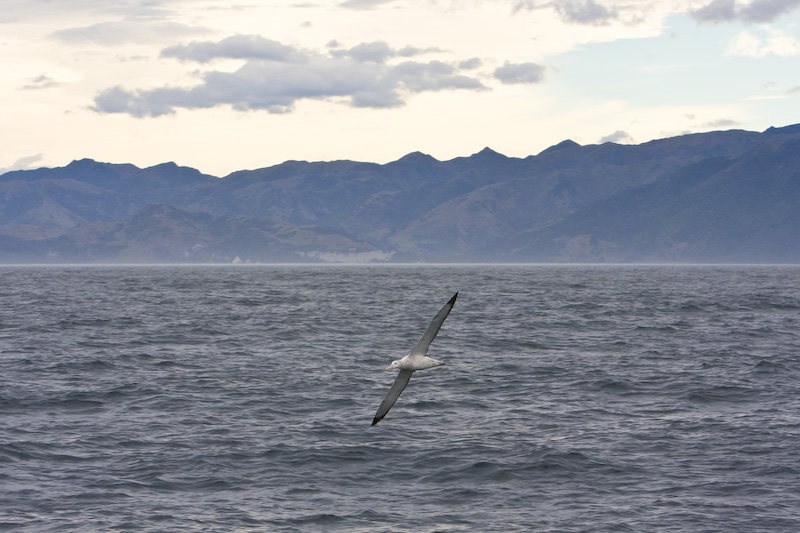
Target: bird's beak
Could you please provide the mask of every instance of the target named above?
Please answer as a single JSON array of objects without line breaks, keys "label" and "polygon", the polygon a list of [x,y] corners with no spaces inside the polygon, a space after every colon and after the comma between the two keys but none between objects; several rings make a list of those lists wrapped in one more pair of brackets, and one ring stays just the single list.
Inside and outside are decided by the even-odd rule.
[{"label": "bird's beak", "polygon": [[385,368],[384,371],[388,371],[392,369],[393,368],[391,364]]}]

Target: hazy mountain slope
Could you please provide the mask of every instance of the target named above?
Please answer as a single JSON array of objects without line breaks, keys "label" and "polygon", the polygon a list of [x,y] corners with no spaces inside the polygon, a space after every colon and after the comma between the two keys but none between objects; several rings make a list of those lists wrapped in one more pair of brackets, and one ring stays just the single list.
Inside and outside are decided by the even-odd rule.
[{"label": "hazy mountain slope", "polygon": [[313,163],[292,161],[264,169],[237,172],[226,177],[219,183],[207,184],[192,191],[193,207],[214,212],[239,213],[251,216],[275,216],[294,224],[312,223],[338,227],[363,236],[384,234],[396,231],[397,226],[404,226],[441,203],[491,181],[504,178],[503,168],[513,161],[496,153],[489,164],[482,161],[488,150],[469,158],[469,162],[441,162],[423,154],[415,153],[385,165],[344,161]]},{"label": "hazy mountain slope", "polygon": [[[221,262],[243,261],[278,262],[312,260],[322,258],[340,259],[347,255],[377,252],[373,248],[343,233],[311,226],[297,227],[275,219],[267,220],[241,216],[214,215],[161,205],[151,205],[123,222],[97,222],[76,228],[58,238],[39,242],[38,253],[52,261],[131,262]],[[379,252],[375,257],[384,258]]]},{"label": "hazy mountain slope", "polygon": [[99,220],[110,220],[128,213],[130,204],[124,196],[114,192],[82,182],[68,179],[60,180],[43,179],[34,181],[0,181],[0,221],[6,233],[13,233],[20,236],[29,235],[31,239],[57,235],[70,228],[89,222]]},{"label": "hazy mountain slope", "polygon": [[800,262],[800,138],[775,139],[739,156],[708,159],[683,169],[667,179],[622,193],[586,208],[565,219],[546,228],[524,232],[507,241],[500,249],[514,249],[509,258],[513,260],[578,261],[665,261]]},{"label": "hazy mountain slope", "polygon": [[479,260],[492,260],[495,253],[485,253],[497,239],[523,231],[542,227],[563,219],[581,208],[631,188],[657,181],[688,164],[710,157],[740,153],[765,141],[760,133],[733,131],[690,135],[633,146],[612,144],[581,146],[567,140],[539,154],[507,165],[505,179],[497,179],[436,206],[390,238],[391,245],[405,251],[423,255],[438,254],[438,259]]},{"label": "hazy mountain slope", "polygon": [[[183,203],[187,188],[203,183],[219,181],[215,178],[202,174],[196,170],[167,163],[143,169],[127,164],[111,164],[84,159],[60,168],[10,172],[0,176],[0,226],[26,226],[13,232],[18,235],[31,232],[33,228],[38,228],[40,237],[52,235],[84,223],[120,220],[151,203]],[[13,233],[7,227],[5,233]]]}]

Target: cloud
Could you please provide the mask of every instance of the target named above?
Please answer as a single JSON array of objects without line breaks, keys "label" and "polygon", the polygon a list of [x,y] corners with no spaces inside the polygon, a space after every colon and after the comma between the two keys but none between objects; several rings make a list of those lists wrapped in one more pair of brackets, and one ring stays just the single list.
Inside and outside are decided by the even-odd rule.
[{"label": "cloud", "polygon": [[[518,0],[513,3],[512,9],[515,14],[523,9],[528,10],[551,8],[559,15],[562,20],[568,23],[587,25],[606,25],[614,21],[621,19],[620,12],[617,7],[609,8],[592,0],[553,0],[549,2],[537,2],[533,0]],[[622,9],[631,9],[631,5],[625,4]]]},{"label": "cloud", "polygon": [[403,57],[410,57],[424,54],[433,53],[439,53],[444,51],[439,48],[433,47],[423,48],[419,48],[411,46],[406,46],[401,49],[397,51],[397,55]]},{"label": "cloud", "polygon": [[507,62],[502,66],[497,68],[494,72],[493,77],[504,84],[525,84],[540,83],[544,78],[544,67],[535,63],[523,63],[515,64]]},{"label": "cloud", "polygon": [[605,143],[630,144],[634,144],[635,142],[634,138],[628,133],[624,131],[619,130],[611,134],[605,136],[600,139],[600,144]]},{"label": "cloud", "polygon": [[439,61],[433,61],[426,63],[407,61],[390,68],[388,78],[413,92],[434,91],[449,89],[465,89],[480,90],[486,88],[476,79],[458,74],[455,66]]},{"label": "cloud", "polygon": [[605,25],[614,20],[618,19],[619,14],[616,8],[608,8],[592,0],[562,0],[554,2],[553,6],[562,19],[567,22],[588,25]]},{"label": "cloud", "polygon": [[800,7],[800,0],[756,0],[742,7],[740,15],[745,22],[758,23],[771,22],[782,15],[786,14]]},{"label": "cloud", "polygon": [[761,57],[766,54],[761,40],[756,36],[747,31],[743,31],[736,36],[731,42],[726,51],[726,55],[757,57]]},{"label": "cloud", "polygon": [[482,60],[479,58],[473,58],[464,60],[459,63],[459,68],[466,70],[470,70],[478,68],[482,65]]},{"label": "cloud", "polygon": [[386,108],[403,106],[410,95],[431,91],[454,90],[487,90],[477,78],[460,73],[459,67],[439,61],[422,62],[408,61],[392,64],[387,60],[395,54],[384,42],[364,44],[345,50],[334,50],[327,54],[302,51],[260,38],[233,40],[229,38],[217,43],[198,43],[165,49],[162,55],[206,63],[217,57],[235,57],[246,59],[245,63],[235,72],[209,71],[201,74],[201,83],[191,88],[165,87],[148,90],[129,90],[117,85],[102,91],[95,97],[93,109],[101,113],[126,113],[136,117],[153,117],[174,113],[178,108],[199,109],[227,105],[239,111],[262,110],[272,113],[287,113],[292,111],[297,101],[305,99],[328,100],[342,100],[353,107]]},{"label": "cloud", "polygon": [[751,96],[744,99],[748,101],[767,100],[784,99],[788,97],[784,95],[757,95],[755,96]]},{"label": "cloud", "polygon": [[[307,53],[288,45],[256,35],[234,35],[217,42],[195,41],[188,44],[171,46],[162,50],[161,57],[171,57],[183,61],[193,61],[201,63],[207,63],[219,58],[232,59],[255,59],[277,61],[304,61]],[[411,57],[416,55],[442,51],[437,48],[419,48],[407,46],[399,50],[392,49],[387,43],[380,41],[360,44],[348,49],[342,49],[338,41],[330,41],[327,46],[332,49],[330,55],[337,57],[349,57],[358,61],[372,61],[382,63],[393,57]]]},{"label": "cloud", "polygon": [[736,17],[735,0],[714,0],[701,8],[690,12],[691,16],[698,22],[712,22],[710,23],[733,21]]},{"label": "cloud", "polygon": [[14,22],[21,21],[63,20],[65,15],[77,14],[86,18],[94,18],[94,16],[119,16],[124,18],[151,19],[163,19],[173,13],[170,9],[170,4],[179,5],[181,0],[136,1],[102,0],[36,1],[22,0],[4,0],[2,13],[0,19],[6,19]]},{"label": "cloud", "polygon": [[736,21],[755,24],[771,22],[783,15],[788,13],[800,7],[800,0],[754,0],[747,4],[741,5],[735,0],[712,0],[709,4],[690,12],[691,16],[701,23],[716,23]]},{"label": "cloud", "polygon": [[119,85],[102,91],[95,99],[94,110],[106,113],[127,113],[135,117],[156,116],[174,113],[173,100],[169,95],[177,89],[157,89],[146,93],[141,91],[137,92],[130,92]]},{"label": "cloud", "polygon": [[380,41],[369,43],[362,43],[352,48],[344,50],[335,50],[330,53],[336,57],[349,57],[358,61],[371,61],[380,63],[384,63],[388,59],[395,56],[396,52],[390,48],[387,43]]},{"label": "cloud", "polygon": [[769,35],[763,39],[752,33],[747,31],[743,31],[733,38],[725,53],[726,55],[737,56],[743,56],[757,58],[764,57],[771,54],[783,57],[788,57],[800,54],[800,42],[792,37],[785,35],[781,30],[769,30]]},{"label": "cloud", "polygon": [[161,41],[166,38],[173,39],[177,37],[188,36],[209,33],[206,29],[173,22],[155,22],[127,20],[122,21],[104,22],[82,27],[69,28],[51,33],[51,37],[71,45],[96,44],[107,46],[116,46],[129,43],[135,43],[148,41],[155,42]]},{"label": "cloud", "polygon": [[421,48],[410,46],[406,46],[398,50],[392,49],[387,43],[380,41],[360,44],[348,49],[340,49],[340,44],[333,40],[328,46],[332,49],[331,54],[336,57],[349,57],[361,61],[367,61],[384,62],[393,57],[411,57],[425,54],[442,52],[441,49],[433,47],[425,48]]},{"label": "cloud", "polygon": [[61,86],[63,83],[57,81],[50,77],[43,74],[30,79],[28,83],[21,88],[27,90],[35,90],[52,88]]},{"label": "cloud", "polygon": [[371,9],[378,6],[389,3],[393,0],[347,0],[338,5],[342,7],[350,9],[360,10]]},{"label": "cloud", "polygon": [[704,128],[711,128],[718,129],[729,128],[733,128],[739,126],[739,122],[731,119],[718,119],[703,123],[701,126]]},{"label": "cloud", "polygon": [[37,163],[43,159],[43,154],[39,153],[34,155],[23,157],[15,161],[11,166],[7,167],[0,167],[0,175],[1,175],[7,172],[19,170],[29,170],[33,168],[35,163]]},{"label": "cloud", "polygon": [[300,52],[293,48],[275,41],[258,36],[242,35],[235,35],[216,42],[193,42],[186,45],[178,45],[165,48],[161,53],[161,57],[171,57],[184,61],[193,61],[201,63],[206,63],[218,58],[239,59],[258,59],[278,61],[288,61],[299,56]]}]

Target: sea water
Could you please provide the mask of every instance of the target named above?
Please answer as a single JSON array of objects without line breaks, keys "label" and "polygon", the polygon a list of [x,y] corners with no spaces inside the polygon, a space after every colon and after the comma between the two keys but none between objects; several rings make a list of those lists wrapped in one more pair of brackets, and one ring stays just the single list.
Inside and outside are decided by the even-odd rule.
[{"label": "sea water", "polygon": [[[800,531],[800,267],[736,266],[212,266],[0,267],[0,529],[14,531],[599,531]],[[417,373],[386,418],[371,428],[372,417],[396,375],[382,368],[411,349],[435,314],[457,290],[460,297],[428,353],[448,365]]]}]

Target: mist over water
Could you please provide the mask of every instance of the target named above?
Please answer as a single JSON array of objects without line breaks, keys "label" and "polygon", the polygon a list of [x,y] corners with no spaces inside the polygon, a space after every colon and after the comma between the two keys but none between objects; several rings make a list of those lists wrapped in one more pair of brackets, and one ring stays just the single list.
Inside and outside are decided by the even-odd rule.
[{"label": "mist over water", "polygon": [[[177,531],[800,531],[800,266],[455,266],[1,267],[0,276],[0,529],[27,531],[111,530]],[[434,315],[457,290],[460,297],[428,353],[448,366],[417,372],[388,416],[373,428],[369,424],[396,375],[381,369],[412,348]]]}]

